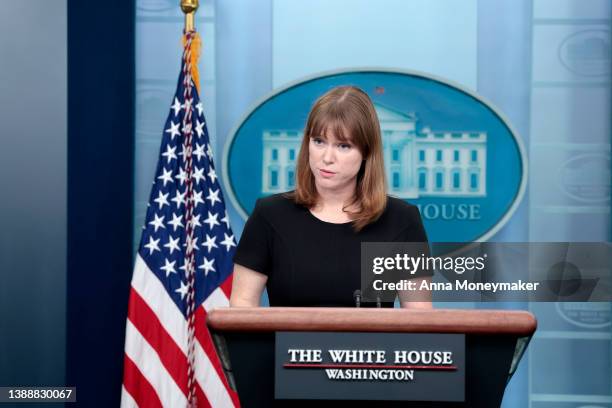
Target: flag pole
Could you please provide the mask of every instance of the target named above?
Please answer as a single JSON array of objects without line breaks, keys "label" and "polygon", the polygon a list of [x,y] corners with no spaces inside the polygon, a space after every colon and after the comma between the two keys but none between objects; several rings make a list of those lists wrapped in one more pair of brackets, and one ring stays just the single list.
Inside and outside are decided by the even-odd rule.
[{"label": "flag pole", "polygon": [[[187,408],[195,408],[199,406],[196,394],[196,386],[195,371],[196,367],[195,350],[195,258],[193,246],[195,242],[193,225],[188,224],[192,223],[193,207],[192,160],[191,150],[192,142],[192,108],[187,106],[193,101],[191,83],[197,83],[197,60],[198,52],[193,49],[193,41],[199,39],[195,30],[195,13],[199,5],[197,0],[181,0],[181,9],[185,15],[183,64],[184,86],[184,102],[185,114],[183,121],[184,142],[183,147],[186,173],[187,177],[185,194],[187,203],[185,216],[186,248],[184,264],[187,280],[187,336],[187,359],[188,363],[187,382],[188,393],[187,398]],[[194,73],[196,78],[192,78]]]},{"label": "flag pole", "polygon": [[181,8],[185,16],[185,32],[191,32],[195,31],[195,13],[199,6],[199,0],[180,0]]}]

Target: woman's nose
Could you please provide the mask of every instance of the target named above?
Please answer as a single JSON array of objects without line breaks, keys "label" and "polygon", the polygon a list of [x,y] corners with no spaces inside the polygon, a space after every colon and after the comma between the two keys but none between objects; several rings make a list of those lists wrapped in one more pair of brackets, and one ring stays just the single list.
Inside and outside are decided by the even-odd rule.
[{"label": "woman's nose", "polygon": [[331,146],[327,146],[323,154],[323,158],[322,156],[323,161],[325,164],[329,164],[333,163],[334,159],[334,154],[333,147]]}]

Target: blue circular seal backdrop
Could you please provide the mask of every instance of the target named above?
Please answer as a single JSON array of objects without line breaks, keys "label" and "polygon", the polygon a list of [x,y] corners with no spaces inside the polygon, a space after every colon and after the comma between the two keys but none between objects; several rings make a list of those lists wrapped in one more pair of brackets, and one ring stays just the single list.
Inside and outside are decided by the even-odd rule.
[{"label": "blue circular seal backdrop", "polygon": [[442,80],[415,73],[375,70],[360,70],[328,74],[298,82],[272,94],[255,107],[228,138],[223,159],[226,191],[239,213],[246,218],[253,208],[257,198],[293,188],[294,178],[293,170],[308,113],[315,100],[331,88],[342,85],[355,85],[366,91],[375,105],[381,121],[389,193],[419,206],[431,242],[463,242],[487,240],[508,221],[524,193],[527,164],[521,141],[504,118],[489,104],[470,92]]}]

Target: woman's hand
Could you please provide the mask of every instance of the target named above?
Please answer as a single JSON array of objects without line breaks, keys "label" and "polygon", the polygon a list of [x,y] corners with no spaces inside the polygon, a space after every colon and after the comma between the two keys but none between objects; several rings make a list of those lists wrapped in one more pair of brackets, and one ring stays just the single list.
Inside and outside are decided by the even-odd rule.
[{"label": "woman's hand", "polygon": [[[412,309],[432,309],[433,307],[431,297],[431,290],[409,290],[407,291],[398,291],[400,302],[401,308]],[[415,287],[420,287],[422,282],[425,281],[427,282],[427,288],[431,282],[431,277],[426,278],[415,278],[412,280],[416,283]]]}]

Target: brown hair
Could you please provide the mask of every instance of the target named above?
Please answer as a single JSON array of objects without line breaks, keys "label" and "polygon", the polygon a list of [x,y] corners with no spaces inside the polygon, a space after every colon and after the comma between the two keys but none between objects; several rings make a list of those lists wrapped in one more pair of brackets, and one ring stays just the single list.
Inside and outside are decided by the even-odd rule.
[{"label": "brown hair", "polygon": [[383,212],[387,203],[385,174],[379,121],[371,100],[365,92],[355,86],[340,86],[330,90],[316,100],[309,114],[296,166],[296,189],[290,196],[295,202],[311,209],[317,204],[318,196],[313,175],[309,165],[309,143],[311,137],[325,135],[329,130],[341,141],[350,140],[360,151],[364,160],[357,176],[357,184],[353,200],[348,206],[354,205],[357,210],[349,213],[355,230],[359,231],[367,225],[378,219]]}]

